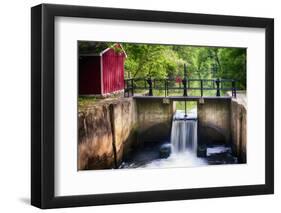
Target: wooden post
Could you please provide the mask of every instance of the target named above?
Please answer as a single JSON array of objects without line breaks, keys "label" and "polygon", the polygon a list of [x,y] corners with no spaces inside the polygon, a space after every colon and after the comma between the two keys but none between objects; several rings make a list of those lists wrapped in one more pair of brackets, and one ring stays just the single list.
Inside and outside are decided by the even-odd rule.
[{"label": "wooden post", "polygon": [[151,76],[147,81],[147,82],[149,85],[149,94],[147,95],[152,96],[153,96],[152,85],[152,81]]},{"label": "wooden post", "polygon": [[236,87],[235,82],[236,84],[235,80],[232,80],[232,97],[236,98]]},{"label": "wooden post", "polygon": [[182,81],[183,85],[183,91],[184,89],[183,93],[183,96],[187,96],[187,87],[186,83],[187,85],[187,80],[184,78]]},{"label": "wooden post", "polygon": [[169,96],[169,79],[167,79],[167,96]]},{"label": "wooden post", "polygon": [[134,96],[134,82],[132,77],[131,82],[131,86],[132,96]]},{"label": "wooden post", "polygon": [[164,82],[164,87],[165,93],[165,97],[167,97],[167,79],[165,79]]},{"label": "wooden post", "polygon": [[186,64],[184,64],[184,79],[182,80],[184,92],[183,90],[183,96],[187,96],[187,73]]},{"label": "wooden post", "polygon": [[215,82],[216,82],[217,92],[216,91],[216,96],[218,96],[219,98],[220,94],[220,81],[218,77]]},{"label": "wooden post", "polygon": [[127,88],[126,83],[126,79],[124,79],[124,97],[126,97]]},{"label": "wooden post", "polygon": [[201,97],[203,97],[203,81],[204,80],[200,79],[200,83],[201,93]]}]

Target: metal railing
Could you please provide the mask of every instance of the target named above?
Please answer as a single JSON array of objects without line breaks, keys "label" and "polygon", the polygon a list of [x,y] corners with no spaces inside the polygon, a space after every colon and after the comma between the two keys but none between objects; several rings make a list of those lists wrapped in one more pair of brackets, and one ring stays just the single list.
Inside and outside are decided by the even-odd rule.
[{"label": "metal railing", "polygon": [[184,79],[176,78],[168,78],[164,79],[156,78],[131,78],[125,79],[124,96],[127,97],[134,96],[137,89],[138,90],[143,90],[148,92],[145,94],[152,97],[155,90],[164,91],[164,96],[167,97],[174,91],[182,90],[182,96],[188,96],[193,91],[201,91],[199,96],[204,97],[204,91],[215,91],[216,95],[214,96],[220,97],[222,91],[232,91],[232,97],[236,98],[236,90],[237,92],[236,84],[236,80],[230,79],[192,79],[182,78]]}]

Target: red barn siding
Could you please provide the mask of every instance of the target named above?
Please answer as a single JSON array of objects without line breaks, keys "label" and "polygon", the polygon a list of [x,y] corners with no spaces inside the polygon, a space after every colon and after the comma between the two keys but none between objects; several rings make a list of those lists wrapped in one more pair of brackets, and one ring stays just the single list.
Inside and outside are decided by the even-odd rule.
[{"label": "red barn siding", "polygon": [[107,50],[102,56],[102,71],[103,77],[102,75],[103,87],[103,94],[105,94],[124,89],[124,64],[125,54],[123,53],[117,53],[112,49]]},{"label": "red barn siding", "polygon": [[[79,57],[79,95],[103,95],[114,92],[119,91],[124,89],[124,65],[126,54],[123,52],[118,53],[113,49],[108,48],[104,52],[100,53],[102,55],[84,55],[82,53]],[[116,44],[116,47],[123,48],[118,44]]]},{"label": "red barn siding", "polygon": [[88,95],[101,94],[101,75],[100,56],[80,56],[79,59],[79,94],[82,95]]}]

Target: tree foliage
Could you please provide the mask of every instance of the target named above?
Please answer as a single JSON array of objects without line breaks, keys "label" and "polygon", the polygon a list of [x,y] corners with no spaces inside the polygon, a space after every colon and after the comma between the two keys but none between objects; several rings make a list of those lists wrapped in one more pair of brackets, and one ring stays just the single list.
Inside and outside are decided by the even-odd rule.
[{"label": "tree foliage", "polygon": [[[239,89],[246,89],[246,48],[207,47],[174,45],[143,44],[121,43],[128,57],[125,62],[125,77],[133,77],[137,78],[140,77],[167,78],[183,77],[184,73],[184,64],[187,64],[188,77],[192,78],[207,79],[219,78],[226,79],[233,79],[237,80]],[[113,42],[79,42],[79,51],[99,51],[113,45]]]}]

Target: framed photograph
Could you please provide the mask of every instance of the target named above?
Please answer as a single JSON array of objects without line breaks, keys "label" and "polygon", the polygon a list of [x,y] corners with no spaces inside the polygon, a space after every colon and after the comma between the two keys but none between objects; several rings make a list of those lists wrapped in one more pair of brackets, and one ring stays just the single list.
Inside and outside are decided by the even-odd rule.
[{"label": "framed photograph", "polygon": [[31,8],[31,77],[32,112],[31,167],[31,204],[40,208],[52,208],[97,205],[175,200],[268,194],[274,193],[274,20],[269,18],[246,17],[155,11],[78,6],[42,4]]}]

